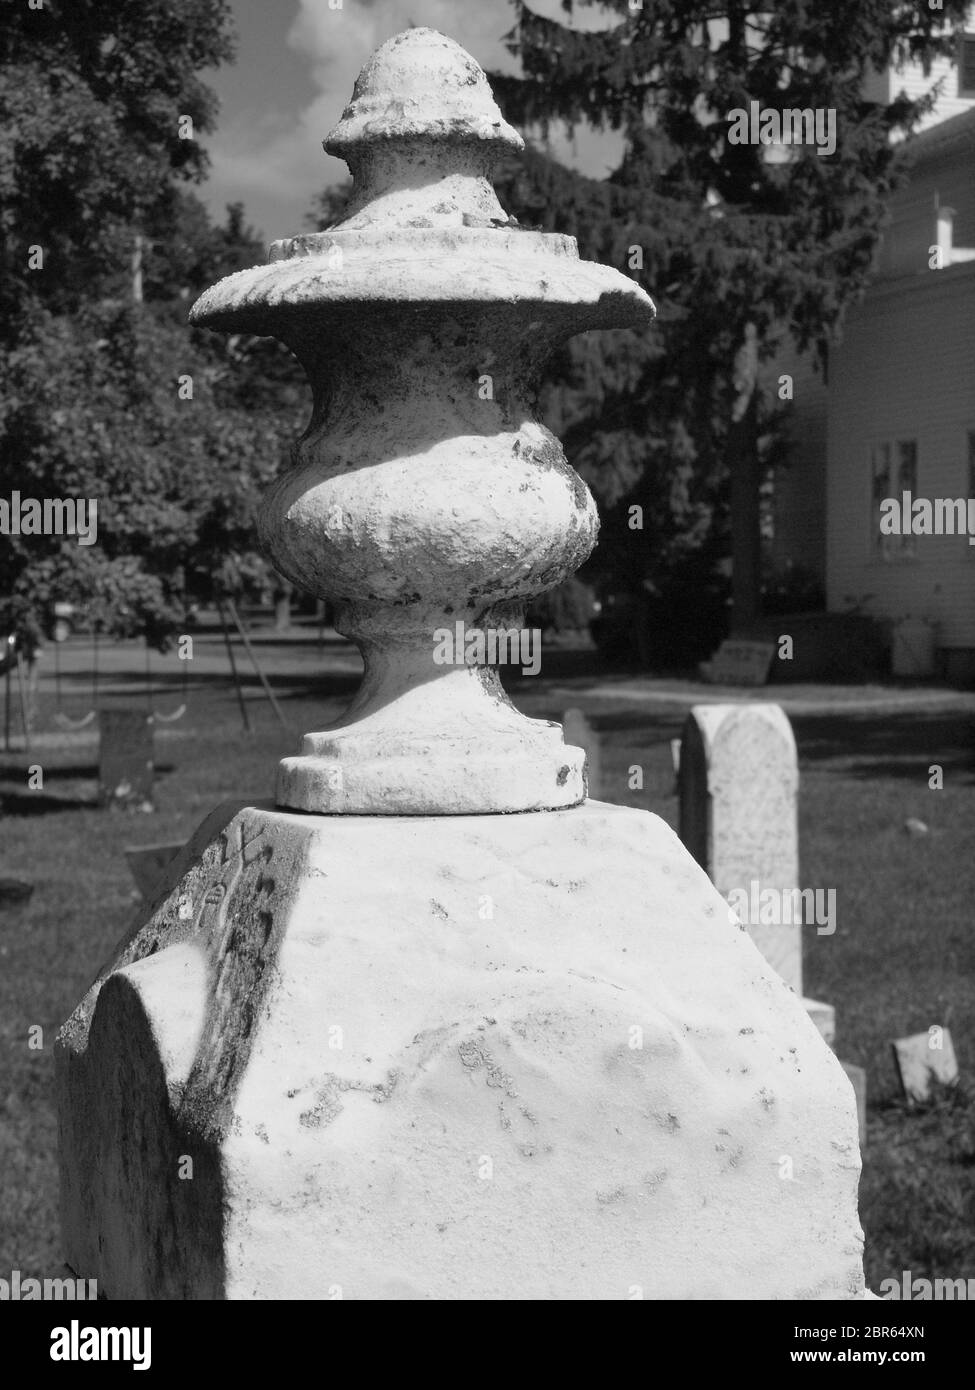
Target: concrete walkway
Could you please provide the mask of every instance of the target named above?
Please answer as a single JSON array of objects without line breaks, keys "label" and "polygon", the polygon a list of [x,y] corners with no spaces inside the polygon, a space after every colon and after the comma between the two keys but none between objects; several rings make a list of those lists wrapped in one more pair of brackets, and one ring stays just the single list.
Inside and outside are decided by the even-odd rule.
[{"label": "concrete walkway", "polygon": [[677,705],[688,708],[697,704],[740,702],[773,702],[792,714],[847,715],[915,711],[929,713],[975,713],[975,692],[950,688],[865,685],[773,684],[758,688],[737,687],[666,678],[605,676],[601,678],[578,678],[550,684],[545,691],[547,697],[569,704],[580,699],[615,702],[636,705]]},{"label": "concrete walkway", "polygon": [[[886,713],[975,714],[975,692],[941,686],[898,684],[843,685],[822,683],[772,684],[757,688],[709,684],[700,680],[598,672],[593,652],[591,668],[587,653],[555,647],[538,676],[508,682],[515,702],[540,697],[561,709],[582,702],[609,702],[637,707],[675,706],[681,709],[704,703],[774,702],[793,715],[874,715]],[[279,692],[293,678],[295,685],[314,684],[316,676],[354,678],[363,668],[357,649],[331,629],[308,624],[279,635],[268,627],[256,626],[248,634],[261,667]],[[146,690],[145,654],[141,642],[102,643],[98,684],[100,697],[144,698]],[[58,654],[65,695],[72,713],[81,712],[90,693],[93,655],[89,641],[79,637],[63,644]],[[228,659],[221,634],[212,628],[194,631],[194,656],[189,672],[191,690],[195,678],[221,682],[232,688]],[[164,656],[154,652],[150,658],[151,680],[160,705],[167,708],[178,702],[184,668],[173,649]],[[233,645],[247,700],[264,699],[243,644],[234,633]],[[54,652],[50,643],[41,655],[39,693],[51,697],[54,689]],[[581,664],[588,669],[568,674]]]}]

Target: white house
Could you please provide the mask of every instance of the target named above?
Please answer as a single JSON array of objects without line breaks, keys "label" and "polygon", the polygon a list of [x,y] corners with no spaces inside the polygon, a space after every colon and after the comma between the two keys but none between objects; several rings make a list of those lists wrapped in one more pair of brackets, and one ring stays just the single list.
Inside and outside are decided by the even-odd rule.
[{"label": "white house", "polygon": [[[924,620],[927,628],[901,629],[915,643],[929,631],[935,651],[935,668],[951,679],[975,680],[975,542],[975,524],[975,432],[975,21],[960,38],[955,62],[939,73],[882,74],[883,95],[902,86],[944,78],[939,106],[910,143],[914,161],[909,183],[892,199],[891,222],[879,253],[876,277],[862,302],[847,316],[841,344],[830,352],[827,383],[805,361],[776,367],[795,375],[789,465],[776,480],[774,558],[779,566],[794,564],[821,575],[830,612],[857,609],[892,621]],[[893,500],[909,514],[899,534],[884,534],[894,523]]]}]

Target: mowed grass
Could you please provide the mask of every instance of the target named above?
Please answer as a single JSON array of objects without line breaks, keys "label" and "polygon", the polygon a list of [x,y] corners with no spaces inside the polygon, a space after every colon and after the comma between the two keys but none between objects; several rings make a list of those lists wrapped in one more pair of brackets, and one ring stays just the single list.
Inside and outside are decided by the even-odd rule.
[{"label": "mowed grass", "polygon": [[[803,885],[836,889],[837,931],[828,937],[806,928],[806,990],[837,1007],[839,1055],[868,1072],[869,1128],[861,1195],[868,1279],[873,1286],[905,1269],[924,1277],[975,1277],[975,1108],[969,1103],[975,990],[975,773],[972,720],[915,714],[863,719],[847,716],[793,719],[801,760],[800,827]],[[94,795],[95,743],[34,753],[46,771],[43,791],[28,791],[24,754],[0,755],[0,874],[28,877],[36,884],[32,901],[20,912],[0,911],[0,1270],[50,1275],[60,1264],[52,1045],[55,1034],[138,909],[123,846],[185,839],[213,805],[226,798],[270,795],[276,760],[295,747],[263,701],[250,701],[256,732],[242,735],[233,694],[223,682],[211,681],[194,694],[186,719],[157,733],[157,811],[153,815],[97,809],[85,802]],[[677,807],[669,740],[679,734],[684,714],[677,707],[612,705],[537,680],[517,682],[513,696],[526,713],[556,718],[569,702],[585,709],[601,733],[603,798],[652,810],[676,827]],[[911,1112],[901,1103],[889,1048],[891,1039],[926,1030],[932,1023],[950,1026],[964,1082],[956,1094]],[[287,646],[267,658],[282,669],[274,685],[295,733],[329,724],[346,701],[326,682],[310,690],[306,677],[287,683]],[[910,816],[925,822],[929,833],[911,837],[903,826]],[[944,789],[930,790],[928,768],[943,766]],[[633,765],[643,768],[643,789],[628,787]],[[27,1046],[33,1025],[43,1029],[43,1048]]]}]

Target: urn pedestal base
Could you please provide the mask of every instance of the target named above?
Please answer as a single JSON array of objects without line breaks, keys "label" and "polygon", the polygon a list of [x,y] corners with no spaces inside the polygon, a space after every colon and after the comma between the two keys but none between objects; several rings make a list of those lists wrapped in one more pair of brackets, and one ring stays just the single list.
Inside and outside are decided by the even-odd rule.
[{"label": "urn pedestal base", "polygon": [[159,896],[61,1032],[57,1047],[66,1259],[110,1298],[531,1300],[777,1298],[828,1299],[862,1297],[856,1110],[851,1085],[800,1004],[728,917],[726,904],[665,823],[646,813],[592,802],[569,810],[515,816],[333,817],[281,812],[266,804],[220,807],[178,857]]}]

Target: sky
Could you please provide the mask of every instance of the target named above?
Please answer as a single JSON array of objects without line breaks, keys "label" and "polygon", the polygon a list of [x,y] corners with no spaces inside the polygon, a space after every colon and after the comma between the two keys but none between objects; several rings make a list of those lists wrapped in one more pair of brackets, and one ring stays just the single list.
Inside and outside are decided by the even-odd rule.
[{"label": "sky", "polygon": [[[318,191],[349,176],[344,163],[323,153],[322,141],[339,119],[350,97],[356,76],[371,52],[391,36],[413,24],[437,28],[464,46],[485,69],[515,72],[518,67],[503,45],[501,37],[513,27],[514,11],[508,0],[341,0],[341,8],[331,8],[328,0],[231,0],[239,39],[236,64],[203,74],[221,101],[217,130],[204,141],[212,162],[208,182],[198,190],[216,219],[222,221],[226,203],[243,201],[248,222],[268,241],[307,230],[307,214]],[[552,139],[553,154],[597,178],[609,172],[615,162],[616,142],[589,130]],[[619,22],[596,7],[580,15],[579,27],[596,28]],[[535,11],[565,20],[558,0],[532,0]]]}]

